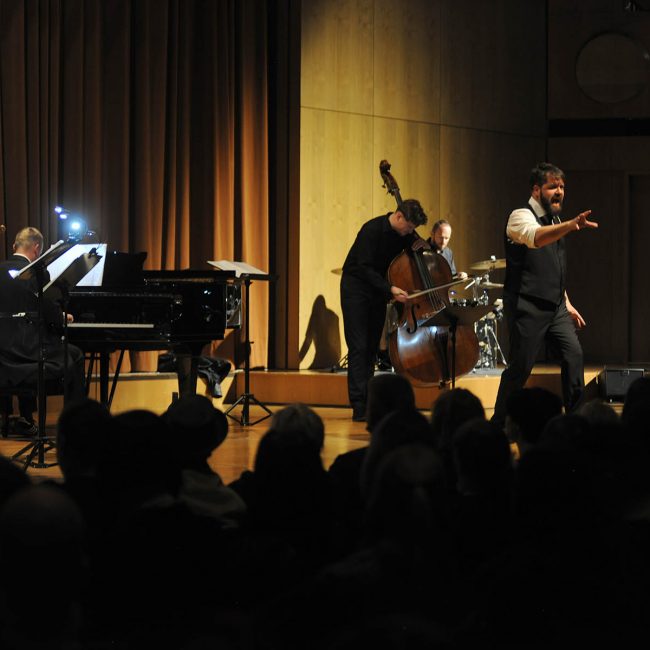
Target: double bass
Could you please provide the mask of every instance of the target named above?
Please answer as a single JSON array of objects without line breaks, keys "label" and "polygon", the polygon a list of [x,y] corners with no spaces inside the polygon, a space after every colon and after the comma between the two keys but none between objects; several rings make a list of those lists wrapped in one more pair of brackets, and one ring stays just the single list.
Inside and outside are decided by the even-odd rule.
[{"label": "double bass", "polygon": [[[409,300],[405,304],[395,303],[396,316],[389,328],[389,354],[394,368],[416,386],[426,386],[453,384],[456,377],[470,372],[477,364],[479,357],[479,345],[473,326],[460,324],[458,314],[452,307],[448,289],[455,284],[449,265],[443,256],[431,250],[421,249],[417,251],[405,250],[392,261],[388,270],[388,280],[392,286],[396,286],[409,293]],[[391,173],[389,161],[383,160],[380,164],[380,173],[386,189],[396,200],[398,210],[402,202],[398,185]]]}]

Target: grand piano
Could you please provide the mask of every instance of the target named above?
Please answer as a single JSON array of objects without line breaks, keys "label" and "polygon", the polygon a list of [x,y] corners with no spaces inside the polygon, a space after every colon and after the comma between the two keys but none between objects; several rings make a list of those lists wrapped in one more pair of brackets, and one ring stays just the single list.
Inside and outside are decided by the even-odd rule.
[{"label": "grand piano", "polygon": [[[109,279],[99,287],[77,287],[70,291],[66,310],[74,316],[74,322],[67,326],[68,341],[94,357],[99,356],[100,401],[110,407],[118,379],[124,352],[128,350],[173,350],[177,359],[180,395],[195,392],[197,373],[197,360],[203,347],[211,341],[223,339],[227,329],[241,327],[241,285],[233,271],[200,270],[168,271],[140,271],[136,269],[133,273],[121,274],[114,280]],[[109,395],[109,354],[119,350],[120,354]],[[88,373],[90,378],[93,366],[92,359]]]}]

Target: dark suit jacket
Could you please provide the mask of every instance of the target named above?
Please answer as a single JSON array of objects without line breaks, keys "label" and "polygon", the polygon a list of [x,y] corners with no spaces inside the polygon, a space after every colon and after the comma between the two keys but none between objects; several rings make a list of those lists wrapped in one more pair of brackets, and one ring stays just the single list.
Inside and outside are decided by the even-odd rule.
[{"label": "dark suit jacket", "polygon": [[[0,263],[0,384],[10,386],[36,383],[39,356],[38,335],[38,300],[33,290],[35,282],[16,280],[9,275],[8,270],[27,267],[28,262],[24,257],[14,255],[5,262]],[[43,318],[45,325],[43,332],[43,339],[45,351],[45,380],[56,379],[62,376],[63,368],[62,345],[60,339],[60,328],[62,324],[62,313],[59,306],[44,298],[43,305]]]}]

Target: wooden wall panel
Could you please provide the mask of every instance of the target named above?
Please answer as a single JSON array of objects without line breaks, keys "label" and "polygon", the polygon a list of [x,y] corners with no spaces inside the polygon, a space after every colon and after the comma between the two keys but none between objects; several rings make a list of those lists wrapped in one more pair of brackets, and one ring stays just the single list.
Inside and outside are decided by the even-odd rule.
[{"label": "wooden wall panel", "polygon": [[442,22],[441,87],[441,119],[443,124],[543,136],[546,132],[546,69],[545,0],[490,0],[456,0],[443,3]]},{"label": "wooden wall panel", "polygon": [[375,4],[374,90],[374,115],[435,123],[440,122],[440,45],[441,33],[440,16],[442,0],[412,0],[408,2],[396,2],[392,0],[377,0]]},{"label": "wooden wall panel", "polygon": [[567,138],[550,138],[548,144],[549,160],[559,160],[572,169],[591,170],[627,171],[631,173],[650,173],[650,157],[648,153],[650,146],[650,137],[597,137],[591,138],[585,137]]},{"label": "wooden wall panel", "polygon": [[373,31],[374,2],[370,0],[302,0],[302,50],[301,105],[308,107],[371,114],[373,97]]},{"label": "wooden wall panel", "polygon": [[[441,195],[440,218],[446,218],[452,225],[453,231],[451,244],[458,270],[467,270],[473,262],[488,259],[492,254],[501,259],[504,255],[503,233],[507,217],[513,209],[525,204],[529,196],[528,178],[530,170],[536,162],[544,158],[546,141],[542,138],[528,138],[472,129],[441,127],[440,177]],[[503,282],[503,271],[496,271],[490,279],[495,282]]]},{"label": "wooden wall panel", "polygon": [[569,240],[570,290],[576,293],[576,305],[588,321],[588,327],[581,336],[587,359],[600,362],[619,363],[646,361],[643,341],[648,322],[646,309],[647,245],[646,214],[650,209],[650,196],[643,190],[646,186],[642,178],[650,174],[650,160],[647,154],[650,137],[554,138],[549,140],[549,159],[567,171],[566,215],[570,216],[580,210],[591,208],[600,228],[586,238],[572,236]]},{"label": "wooden wall panel", "polygon": [[[391,171],[400,187],[402,198],[417,198],[422,204],[429,218],[429,225],[437,220],[440,208],[439,158],[440,152],[440,129],[438,125],[412,121],[374,118],[374,133],[373,188],[373,213],[377,215],[394,210],[396,206],[394,198],[383,188],[378,167],[381,159],[387,159],[392,165]],[[429,226],[425,226],[417,230],[421,236],[429,237]]]},{"label": "wooden wall panel", "polygon": [[[300,294],[300,334],[304,337],[315,300],[320,294],[324,296],[328,308],[340,313],[339,287],[340,275],[332,274],[333,269],[340,268],[360,226],[374,215],[372,201],[372,177],[369,172],[374,166],[372,143],[372,118],[354,114],[315,110],[302,108],[301,180]],[[313,358],[313,348],[300,366],[308,367]],[[340,320],[340,337],[343,342],[342,319]]]},{"label": "wooden wall panel", "polygon": [[548,19],[548,118],[553,119],[621,118],[646,118],[650,113],[650,82],[638,96],[628,100],[606,104],[597,102],[586,95],[578,85],[575,64],[581,49],[594,37],[603,33],[624,34],[633,38],[650,52],[650,21],[645,11],[633,12],[625,11],[626,2],[618,0],[549,0]]},{"label": "wooden wall panel", "polygon": [[[367,219],[394,209],[394,201],[382,188],[377,165],[382,158],[390,160],[404,197],[420,198],[432,222],[446,217],[455,225],[452,246],[461,268],[492,254],[503,256],[502,229],[507,213],[528,197],[528,169],[545,155],[545,1],[495,0],[405,0],[399,3],[381,0],[302,0],[301,136],[300,331],[303,337],[317,295],[324,295],[328,307],[338,316],[342,343],[343,332],[339,301],[339,277],[331,269],[340,268],[361,224]],[[313,351],[300,364],[306,368],[312,361]],[[423,227],[419,233],[427,237],[430,227]]]},{"label": "wooden wall panel", "polygon": [[621,363],[627,360],[628,298],[628,284],[625,280],[628,274],[627,255],[627,211],[626,207],[627,181],[623,172],[573,170],[561,160],[553,161],[564,169],[566,174],[566,193],[563,213],[566,220],[584,210],[592,209],[593,219],[599,223],[599,229],[569,234],[566,239],[568,259],[567,291],[571,301],[587,322],[587,327],[579,333],[585,356],[587,362],[612,363]]}]

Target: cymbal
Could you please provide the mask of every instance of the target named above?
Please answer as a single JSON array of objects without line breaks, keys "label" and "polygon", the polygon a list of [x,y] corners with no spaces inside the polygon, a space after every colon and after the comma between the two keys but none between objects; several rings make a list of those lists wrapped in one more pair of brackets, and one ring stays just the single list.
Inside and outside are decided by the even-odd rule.
[{"label": "cymbal", "polygon": [[506,266],[506,262],[505,257],[501,259],[491,259],[477,262],[470,266],[470,270],[475,271],[481,272],[490,271],[498,269],[504,269]]},{"label": "cymbal", "polygon": [[343,271],[343,269],[341,268],[334,268],[336,269],[332,269],[331,272],[336,275],[342,275]]},{"label": "cymbal", "polygon": [[489,282],[481,282],[479,286],[479,288],[492,289],[502,289],[504,286],[504,284]]}]

